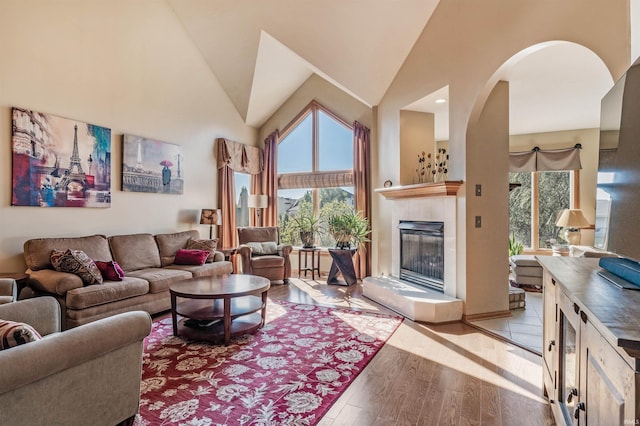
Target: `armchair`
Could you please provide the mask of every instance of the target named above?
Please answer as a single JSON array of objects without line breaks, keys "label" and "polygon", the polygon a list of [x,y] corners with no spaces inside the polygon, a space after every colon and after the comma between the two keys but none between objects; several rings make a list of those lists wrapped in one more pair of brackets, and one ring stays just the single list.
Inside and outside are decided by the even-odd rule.
[{"label": "armchair", "polygon": [[17,300],[17,285],[14,279],[10,278],[0,278],[0,304],[8,303],[13,302]]},{"label": "armchair", "polygon": [[0,351],[0,425],[32,425],[36,424],[75,425],[98,424],[102,425],[131,424],[138,411],[140,390],[143,340],[150,332],[151,322],[149,314],[140,311],[128,312],[103,319],[62,332],[60,306],[54,297],[39,297],[0,305],[0,318],[29,324],[44,338],[36,341]]},{"label": "armchair", "polygon": [[291,266],[289,256],[292,250],[292,246],[288,244],[279,244],[279,235],[277,227],[237,227],[239,245],[238,250],[241,260],[243,273],[253,275],[261,276],[267,278],[273,282],[287,283],[291,274]]}]

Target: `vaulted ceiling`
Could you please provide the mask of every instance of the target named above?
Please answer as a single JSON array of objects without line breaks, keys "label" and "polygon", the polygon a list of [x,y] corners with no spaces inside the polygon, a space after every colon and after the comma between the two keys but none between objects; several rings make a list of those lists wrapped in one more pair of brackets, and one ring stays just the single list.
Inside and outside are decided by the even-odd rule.
[{"label": "vaulted ceiling", "polygon": [[[240,0],[168,0],[169,4],[240,114],[249,126],[259,127],[314,73],[320,76],[368,106],[378,105],[438,4],[439,0],[398,0],[382,1],[360,0],[276,0],[262,1]],[[503,79],[510,81],[511,108],[510,113],[511,133],[516,134],[595,127],[599,126],[599,101],[613,83],[605,66],[593,53],[582,47],[566,43],[551,45],[528,55],[504,71]],[[438,97],[447,97],[447,88],[407,107],[409,109],[436,113],[436,140],[448,139],[448,105],[432,103]]]}]

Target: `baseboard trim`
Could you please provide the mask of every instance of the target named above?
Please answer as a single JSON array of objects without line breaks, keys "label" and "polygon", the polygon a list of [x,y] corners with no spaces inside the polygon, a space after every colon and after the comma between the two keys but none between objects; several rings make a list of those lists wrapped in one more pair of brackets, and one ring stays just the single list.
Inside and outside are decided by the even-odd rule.
[{"label": "baseboard trim", "polygon": [[512,316],[510,309],[505,311],[498,311],[486,313],[477,314],[469,315],[463,314],[463,320],[464,322],[484,320],[488,319],[508,317]]}]

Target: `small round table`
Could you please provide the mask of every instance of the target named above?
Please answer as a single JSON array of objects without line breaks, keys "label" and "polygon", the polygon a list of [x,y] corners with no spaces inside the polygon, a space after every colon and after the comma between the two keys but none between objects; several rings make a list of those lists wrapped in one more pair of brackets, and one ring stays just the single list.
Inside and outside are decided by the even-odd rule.
[{"label": "small round table", "polygon": [[[312,280],[315,280],[315,275],[316,271],[320,278],[320,249],[316,247],[304,248],[306,247],[297,247],[298,253],[298,278],[300,278],[303,271],[305,279],[307,275],[307,271],[310,271],[312,275]],[[308,267],[307,259],[308,253],[311,253],[311,267]],[[304,253],[304,267],[302,267],[301,258],[302,253]]]},{"label": "small round table", "polygon": [[[193,340],[205,340],[216,341],[223,338],[225,345],[229,344],[231,337],[253,332],[264,326],[266,314],[267,291],[270,287],[270,281],[265,278],[251,275],[235,274],[219,276],[194,278],[179,282],[170,286],[171,304],[171,311],[174,336],[182,335]],[[178,322],[177,315],[184,317]],[[178,303],[178,298],[184,299]]]}]

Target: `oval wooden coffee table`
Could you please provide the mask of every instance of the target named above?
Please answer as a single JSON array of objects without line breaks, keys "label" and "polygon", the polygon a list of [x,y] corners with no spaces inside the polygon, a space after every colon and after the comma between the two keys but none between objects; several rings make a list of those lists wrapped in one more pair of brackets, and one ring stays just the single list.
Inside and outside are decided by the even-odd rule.
[{"label": "oval wooden coffee table", "polygon": [[[254,332],[264,325],[266,313],[267,292],[270,287],[270,281],[266,278],[250,275],[234,274],[219,276],[193,278],[176,283],[170,286],[171,303],[171,312],[173,324],[173,336],[180,335],[195,340],[224,341],[225,345],[229,344],[231,337]],[[178,321],[177,315],[184,317]]]}]

